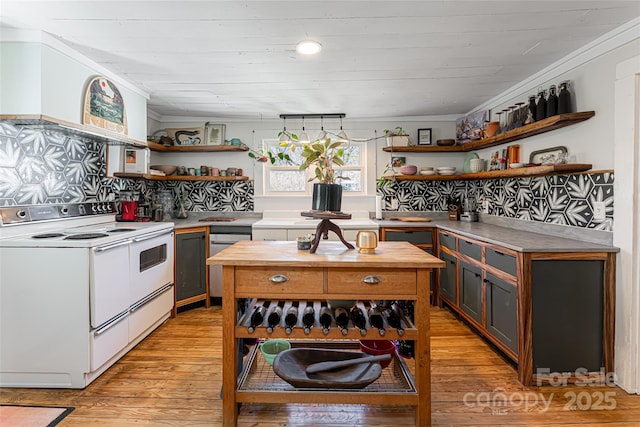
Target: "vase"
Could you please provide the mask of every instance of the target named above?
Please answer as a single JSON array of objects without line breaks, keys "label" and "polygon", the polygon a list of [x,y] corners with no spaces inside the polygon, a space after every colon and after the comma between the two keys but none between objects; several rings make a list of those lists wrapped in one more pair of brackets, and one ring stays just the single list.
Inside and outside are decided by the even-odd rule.
[{"label": "vase", "polygon": [[315,183],[313,187],[312,204],[312,210],[317,211],[323,211],[340,212],[341,208],[342,187],[338,184],[324,183]]}]

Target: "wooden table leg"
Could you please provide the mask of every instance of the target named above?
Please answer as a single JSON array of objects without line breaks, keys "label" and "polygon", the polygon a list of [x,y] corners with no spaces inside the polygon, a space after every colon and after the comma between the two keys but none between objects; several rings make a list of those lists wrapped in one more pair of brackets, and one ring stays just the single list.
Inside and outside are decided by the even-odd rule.
[{"label": "wooden table leg", "polygon": [[235,337],[235,331],[237,307],[234,292],[234,267],[224,265],[222,274],[223,288],[222,303],[223,301],[223,357],[222,364],[223,370],[222,401],[222,408],[223,426],[228,427],[235,427],[237,423],[237,407],[235,397],[238,373],[237,371],[238,355],[238,341]]},{"label": "wooden table leg", "polygon": [[416,426],[427,427],[431,425],[430,361],[430,308],[429,297],[430,291],[429,286],[431,270],[418,269],[418,281],[417,298],[415,302],[414,316],[415,326],[419,332],[419,337],[415,342],[415,380],[418,393],[419,394],[418,405],[416,409]]}]

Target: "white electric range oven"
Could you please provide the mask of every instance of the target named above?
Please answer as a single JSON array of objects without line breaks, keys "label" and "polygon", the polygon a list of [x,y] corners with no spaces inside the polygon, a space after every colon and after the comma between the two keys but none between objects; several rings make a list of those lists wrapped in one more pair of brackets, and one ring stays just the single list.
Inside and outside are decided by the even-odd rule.
[{"label": "white electric range oven", "polygon": [[115,222],[115,207],[110,203],[84,203],[68,205],[45,205],[0,208],[1,224],[0,235],[0,387],[60,387],[83,388],[98,376],[169,317],[174,304],[173,278],[174,256],[173,223],[143,222]]}]

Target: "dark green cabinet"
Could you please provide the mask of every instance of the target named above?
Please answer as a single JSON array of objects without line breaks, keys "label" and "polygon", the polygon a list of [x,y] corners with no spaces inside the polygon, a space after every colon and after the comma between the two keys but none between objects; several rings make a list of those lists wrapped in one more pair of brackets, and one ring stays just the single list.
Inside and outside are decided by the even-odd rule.
[{"label": "dark green cabinet", "polygon": [[501,279],[489,273],[486,273],[485,284],[486,316],[486,328],[491,334],[494,337],[504,344],[516,354],[518,353],[517,312],[517,290],[516,286]]},{"label": "dark green cabinet", "polygon": [[175,270],[176,304],[177,307],[204,299],[208,300],[208,292],[206,268],[207,246],[207,235],[206,231],[189,231],[183,232],[179,229],[176,233],[175,252],[175,258],[176,266]]},{"label": "dark green cabinet", "polygon": [[460,292],[459,307],[474,320],[482,325],[482,270],[464,261],[459,261]]},{"label": "dark green cabinet", "polygon": [[445,263],[445,267],[440,270],[440,296],[446,298],[450,303],[457,304],[457,299],[456,279],[457,271],[457,263],[456,258],[444,252],[440,252],[440,257]]}]

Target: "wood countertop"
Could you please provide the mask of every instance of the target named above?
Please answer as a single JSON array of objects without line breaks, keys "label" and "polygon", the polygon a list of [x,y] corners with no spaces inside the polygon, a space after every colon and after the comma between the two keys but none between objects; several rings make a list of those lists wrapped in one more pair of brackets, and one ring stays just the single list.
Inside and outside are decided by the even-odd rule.
[{"label": "wood countertop", "polygon": [[211,265],[217,264],[239,266],[289,266],[324,267],[355,267],[400,268],[443,268],[446,264],[441,260],[427,253],[407,242],[379,242],[374,254],[360,254],[357,249],[347,249],[341,242],[327,241],[321,241],[315,254],[297,249],[297,241],[239,241],[208,259],[206,264]]}]

